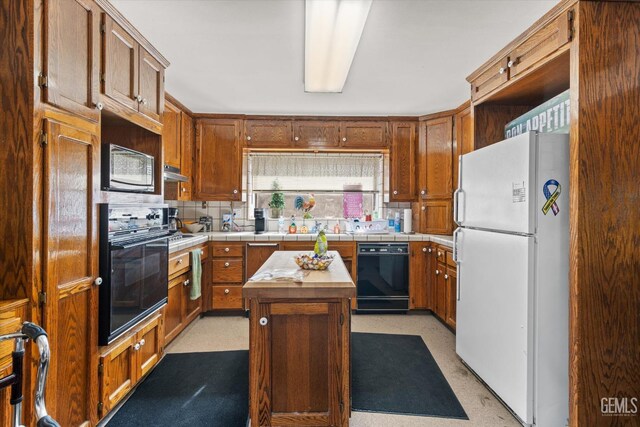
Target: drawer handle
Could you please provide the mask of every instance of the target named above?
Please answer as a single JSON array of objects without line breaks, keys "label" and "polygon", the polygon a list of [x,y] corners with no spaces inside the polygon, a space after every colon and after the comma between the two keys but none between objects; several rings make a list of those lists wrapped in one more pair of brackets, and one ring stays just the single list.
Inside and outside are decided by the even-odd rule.
[{"label": "drawer handle", "polygon": [[398,193],[397,189],[396,191],[395,189],[393,192],[394,195],[397,195]]},{"label": "drawer handle", "polygon": [[140,344],[141,347],[145,345],[146,342],[145,339],[141,339]]},{"label": "drawer handle", "polygon": [[268,323],[268,319],[265,317],[263,317],[259,319],[259,322],[261,326],[266,326]]},{"label": "drawer handle", "polygon": [[183,263],[183,259],[181,258],[177,260],[178,265],[179,264],[182,264]]},{"label": "drawer handle", "polygon": [[229,247],[225,247],[224,250],[224,251],[228,253],[230,250],[230,248]]},{"label": "drawer handle", "polygon": [[505,70],[506,71],[504,67],[501,67],[499,70],[499,74],[504,74]]},{"label": "drawer handle", "polygon": [[422,251],[426,253],[427,252],[427,248],[425,246],[424,248],[423,246]]},{"label": "drawer handle", "polygon": [[226,268],[230,266],[229,262],[225,262],[224,265],[225,269]]},{"label": "drawer handle", "polygon": [[183,284],[186,287],[190,285],[190,280],[188,279],[184,281]]},{"label": "drawer handle", "polygon": [[140,348],[141,347],[140,343],[136,343],[133,347],[134,351],[138,351]]},{"label": "drawer handle", "polygon": [[296,136],[294,139],[295,141],[299,141],[299,137]]},{"label": "drawer handle", "polygon": [[225,296],[226,295],[230,293],[230,290],[229,289],[225,289],[224,292]]},{"label": "drawer handle", "polygon": [[251,136],[247,136],[246,140],[247,138],[247,141],[251,141]]},{"label": "drawer handle", "polygon": [[99,286],[103,283],[103,279],[100,277],[96,277],[96,279],[94,281],[94,285]]},{"label": "drawer handle", "polygon": [[346,136],[345,138],[344,136],[342,139],[343,142],[346,142],[347,140]]}]

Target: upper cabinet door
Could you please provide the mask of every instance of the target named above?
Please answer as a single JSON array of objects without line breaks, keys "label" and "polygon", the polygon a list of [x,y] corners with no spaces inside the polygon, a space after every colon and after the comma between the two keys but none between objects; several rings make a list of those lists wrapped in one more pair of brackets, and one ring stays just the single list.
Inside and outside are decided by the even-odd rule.
[{"label": "upper cabinet door", "polygon": [[391,126],[392,130],[392,134],[390,160],[390,201],[395,202],[410,201],[414,201],[416,197],[416,126],[416,122],[392,122]]},{"label": "upper cabinet door", "polygon": [[144,49],[140,46],[139,51],[139,112],[156,121],[160,121],[161,116],[164,104],[164,67]]},{"label": "upper cabinet door", "polygon": [[164,153],[164,163],[177,168],[181,168],[181,113],[179,109],[168,101],[165,104],[165,110],[163,116],[163,125],[162,138]]},{"label": "upper cabinet door", "polygon": [[298,121],[294,122],[294,147],[299,148],[324,148],[339,147],[340,143],[339,138],[339,123],[332,121]]},{"label": "upper cabinet door", "polygon": [[429,120],[426,123],[426,199],[431,199],[452,198],[452,169],[453,153],[452,149],[453,129],[453,120],[451,116]]},{"label": "upper cabinet door", "polygon": [[455,120],[456,142],[455,155],[453,161],[453,187],[455,190],[458,186],[458,178],[459,156],[466,154],[474,150],[474,137],[473,133],[474,129],[473,122],[473,118],[471,114],[471,108],[470,106],[456,114]]},{"label": "upper cabinet door", "polygon": [[200,200],[221,201],[237,201],[241,199],[242,181],[242,145],[240,137],[241,129],[241,120],[234,120],[203,119],[197,121],[196,134],[195,181],[195,197]]},{"label": "upper cabinet door", "polygon": [[481,74],[474,79],[471,83],[471,98],[474,102],[493,91],[509,80],[509,68],[508,64],[509,60],[506,56],[497,61]]},{"label": "upper cabinet door", "polygon": [[137,111],[139,107],[139,89],[138,82],[139,46],[135,39],[111,19],[107,15],[103,14],[104,31],[103,40],[103,93],[124,106]]},{"label": "upper cabinet door", "polygon": [[193,173],[194,132],[194,122],[191,116],[183,112],[181,116],[181,163],[180,161],[181,174],[189,178],[188,182],[179,183],[179,191],[178,200],[191,200],[192,193]]},{"label": "upper cabinet door", "polygon": [[99,65],[99,11],[93,0],[47,0],[45,4],[44,35],[44,47],[43,76],[46,80],[39,83],[43,87],[42,101],[56,106],[64,110],[94,121],[99,119],[99,111],[94,107],[98,97]]},{"label": "upper cabinet door", "polygon": [[292,141],[292,122],[289,120],[245,120],[244,130],[246,146],[251,147],[277,148],[290,146]]},{"label": "upper cabinet door", "polygon": [[388,148],[387,127],[387,121],[351,121],[340,123],[340,145],[346,148],[369,149]]}]

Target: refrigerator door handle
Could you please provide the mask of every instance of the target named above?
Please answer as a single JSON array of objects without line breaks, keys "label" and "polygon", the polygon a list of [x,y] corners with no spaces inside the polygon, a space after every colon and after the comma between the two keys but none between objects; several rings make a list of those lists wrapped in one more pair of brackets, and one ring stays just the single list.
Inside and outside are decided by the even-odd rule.
[{"label": "refrigerator door handle", "polygon": [[[458,255],[458,245],[459,247],[458,239],[458,235],[462,232],[462,228],[458,228],[454,231],[453,238],[453,259],[458,268],[461,263],[461,261]],[[456,281],[456,287],[457,301],[460,301],[460,270],[461,269],[457,268]]]},{"label": "refrigerator door handle", "polygon": [[457,188],[454,192],[453,198],[454,200],[454,204],[453,208],[454,210],[453,214],[454,218],[454,222],[458,225],[460,225],[460,223],[458,219],[458,196],[460,192],[460,188]]}]

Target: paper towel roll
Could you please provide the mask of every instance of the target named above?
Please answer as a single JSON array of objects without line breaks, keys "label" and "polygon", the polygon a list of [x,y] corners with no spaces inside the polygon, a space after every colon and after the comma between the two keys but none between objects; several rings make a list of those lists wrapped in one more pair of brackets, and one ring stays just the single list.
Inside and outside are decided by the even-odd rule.
[{"label": "paper towel roll", "polygon": [[412,230],[412,209],[404,209],[403,230],[404,233],[410,233]]}]

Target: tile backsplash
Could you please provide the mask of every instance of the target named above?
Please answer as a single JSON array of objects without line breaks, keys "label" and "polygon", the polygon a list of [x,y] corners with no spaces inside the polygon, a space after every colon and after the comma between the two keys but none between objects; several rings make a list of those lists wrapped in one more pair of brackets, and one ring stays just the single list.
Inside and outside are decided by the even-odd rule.
[{"label": "tile backsplash", "polygon": [[[200,217],[210,215],[213,219],[213,230],[216,231],[220,230],[223,215],[229,213],[235,212],[236,216],[236,224],[242,229],[248,231],[253,230],[254,223],[253,219],[248,218],[247,206],[247,202],[218,202],[210,201],[206,202],[178,201],[166,201],[170,207],[175,207],[179,209],[179,218],[185,221],[198,221]],[[380,214],[380,218],[386,218],[389,210],[394,211],[412,208],[410,203],[384,203]],[[314,224],[314,220],[318,220],[322,225],[326,224],[331,231],[337,219],[315,218],[311,220],[306,220],[306,224],[311,228]],[[278,231],[278,219],[269,219],[268,231]],[[340,220],[342,231],[345,227],[344,220]],[[297,222],[302,222],[301,215],[296,217]],[[284,219],[287,227],[289,225],[288,218]]]}]

